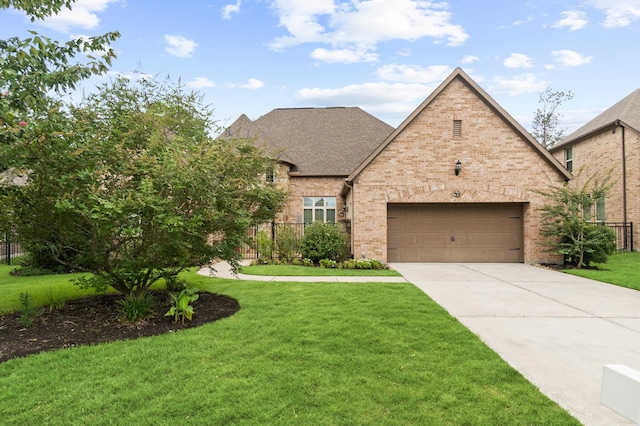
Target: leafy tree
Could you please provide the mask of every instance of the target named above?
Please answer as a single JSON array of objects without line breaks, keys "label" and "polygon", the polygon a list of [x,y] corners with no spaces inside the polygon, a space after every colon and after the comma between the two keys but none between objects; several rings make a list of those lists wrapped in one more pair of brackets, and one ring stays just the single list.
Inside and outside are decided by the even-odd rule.
[{"label": "leafy tree", "polygon": [[551,185],[549,191],[537,191],[547,198],[547,203],[541,208],[542,214],[541,234],[549,238],[546,243],[552,253],[563,255],[566,263],[577,268],[589,266],[591,262],[605,262],[608,256],[615,251],[615,233],[609,227],[593,223],[593,208],[598,200],[605,198],[612,185],[610,171],[602,180],[596,174],[588,178],[584,183],[580,183],[581,170],[574,180],[563,184]]},{"label": "leafy tree", "polygon": [[[72,40],[62,43],[40,35],[34,31],[30,31],[31,37],[24,39],[13,37],[6,39],[0,39],[0,172],[14,171],[18,174],[29,168],[29,164],[20,163],[27,158],[20,155],[20,149],[15,143],[27,136],[26,131],[45,116],[54,103],[51,97],[52,93],[60,95],[74,89],[79,82],[92,76],[106,73],[115,55],[109,45],[119,37],[119,32],[109,32],[103,35]],[[53,0],[43,1],[21,0],[0,0],[0,9],[12,8],[23,11],[33,21],[46,18],[66,8],[71,8],[75,0]]]},{"label": "leafy tree", "polygon": [[211,135],[215,126],[209,109],[198,94],[183,92],[182,87],[167,80],[145,79],[133,82],[123,77],[102,86],[79,105],[49,110],[47,119],[28,131],[29,136],[21,146],[25,156],[29,158],[30,170],[26,185],[11,198],[14,214],[13,219],[21,240],[28,246],[46,248],[53,259],[69,268],[94,273],[79,284],[100,289],[110,286],[123,293],[142,294],[158,279],[174,276],[184,268],[206,263],[215,257],[237,264],[240,255],[235,249],[244,243],[248,226],[271,220],[284,201],[284,195],[276,186],[262,182],[265,170],[273,166],[272,161],[249,140],[214,140]]},{"label": "leafy tree", "polygon": [[536,110],[532,124],[533,130],[532,135],[546,148],[550,148],[563,139],[566,128],[559,128],[559,122],[561,115],[556,111],[563,103],[572,99],[574,95],[571,91],[553,91],[548,86],[544,91],[539,94],[539,102],[543,105]]}]

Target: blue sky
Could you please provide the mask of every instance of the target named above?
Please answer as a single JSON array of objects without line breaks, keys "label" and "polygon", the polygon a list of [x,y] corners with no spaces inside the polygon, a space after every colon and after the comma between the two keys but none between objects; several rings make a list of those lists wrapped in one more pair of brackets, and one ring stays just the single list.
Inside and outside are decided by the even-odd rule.
[{"label": "blue sky", "polygon": [[[80,36],[96,35],[117,29],[122,35],[113,45],[117,55],[111,73],[131,74],[135,70],[154,75],[167,75],[204,94],[220,125],[228,125],[243,112],[253,120],[273,109],[288,107],[357,106],[396,127],[457,67],[461,67],[528,130],[538,104],[538,94],[548,86],[557,91],[573,91],[574,99],[562,105],[562,125],[572,131],[640,86],[640,0],[440,1],[380,0],[78,0],[72,9],[44,21],[30,23],[21,13],[0,9],[0,38],[26,37],[28,28],[61,41]],[[90,80],[86,90],[110,77],[106,76]]]}]

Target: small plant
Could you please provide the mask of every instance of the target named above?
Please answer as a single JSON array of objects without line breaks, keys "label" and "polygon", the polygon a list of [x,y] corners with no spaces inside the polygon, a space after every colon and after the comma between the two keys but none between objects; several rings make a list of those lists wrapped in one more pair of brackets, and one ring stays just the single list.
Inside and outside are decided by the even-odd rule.
[{"label": "small plant", "polygon": [[319,266],[322,268],[336,268],[338,267],[338,263],[334,260],[326,259],[321,259],[319,263]]},{"label": "small plant", "polygon": [[284,224],[278,228],[279,229],[276,236],[275,247],[276,254],[279,259],[286,262],[290,262],[297,257],[300,249],[300,238],[295,227],[289,224]]},{"label": "small plant", "polygon": [[315,266],[312,260],[307,258],[303,258],[305,259],[302,259],[302,265],[307,267],[311,267]]},{"label": "small plant", "polygon": [[65,301],[64,297],[60,295],[60,293],[54,289],[50,284],[45,293],[50,311],[61,308],[65,305]]},{"label": "small plant", "polygon": [[31,296],[28,292],[21,292],[19,295],[19,300],[21,304],[21,314],[19,318],[19,323],[25,327],[29,327],[33,325],[33,319],[40,314],[41,310],[34,306]]},{"label": "small plant", "polygon": [[180,319],[184,324],[185,318],[191,322],[194,311],[193,307],[191,303],[197,300],[199,296],[196,289],[191,288],[186,282],[180,294],[170,293],[173,305],[165,315],[166,316],[173,316],[176,323]]},{"label": "small plant", "polygon": [[120,318],[125,321],[131,323],[137,323],[149,317],[153,314],[154,296],[150,293],[137,294],[132,292],[125,298],[118,301]]},{"label": "small plant", "polygon": [[266,231],[258,231],[257,236],[258,260],[270,260],[273,256],[273,242],[269,235]]},{"label": "small plant", "polygon": [[291,262],[292,265],[295,266],[301,266],[303,265],[303,261],[299,258],[294,258]]}]

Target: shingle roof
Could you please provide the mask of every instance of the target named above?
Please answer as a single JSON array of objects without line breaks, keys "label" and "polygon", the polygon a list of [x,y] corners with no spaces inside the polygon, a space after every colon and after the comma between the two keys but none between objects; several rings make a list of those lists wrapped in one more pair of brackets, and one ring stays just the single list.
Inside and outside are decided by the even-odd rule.
[{"label": "shingle roof", "polygon": [[624,98],[584,125],[565,138],[561,143],[553,147],[552,151],[557,150],[558,147],[571,143],[601,129],[608,127],[619,120],[638,131],[640,131],[640,89],[637,89]]},{"label": "shingle roof", "polygon": [[278,158],[295,166],[293,170],[301,175],[347,176],[393,131],[392,127],[357,107],[297,108],[275,109],[252,122],[244,113],[222,134],[240,137],[255,137],[258,144],[262,144],[266,149]]}]

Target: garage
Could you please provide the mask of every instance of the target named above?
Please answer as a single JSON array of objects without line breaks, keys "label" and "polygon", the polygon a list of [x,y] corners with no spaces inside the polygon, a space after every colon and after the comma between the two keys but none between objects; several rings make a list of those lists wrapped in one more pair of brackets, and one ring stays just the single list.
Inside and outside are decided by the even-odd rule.
[{"label": "garage", "polygon": [[523,236],[522,203],[436,204],[419,204],[397,203],[387,205],[387,245],[389,262],[507,262],[516,263],[523,262]]}]

